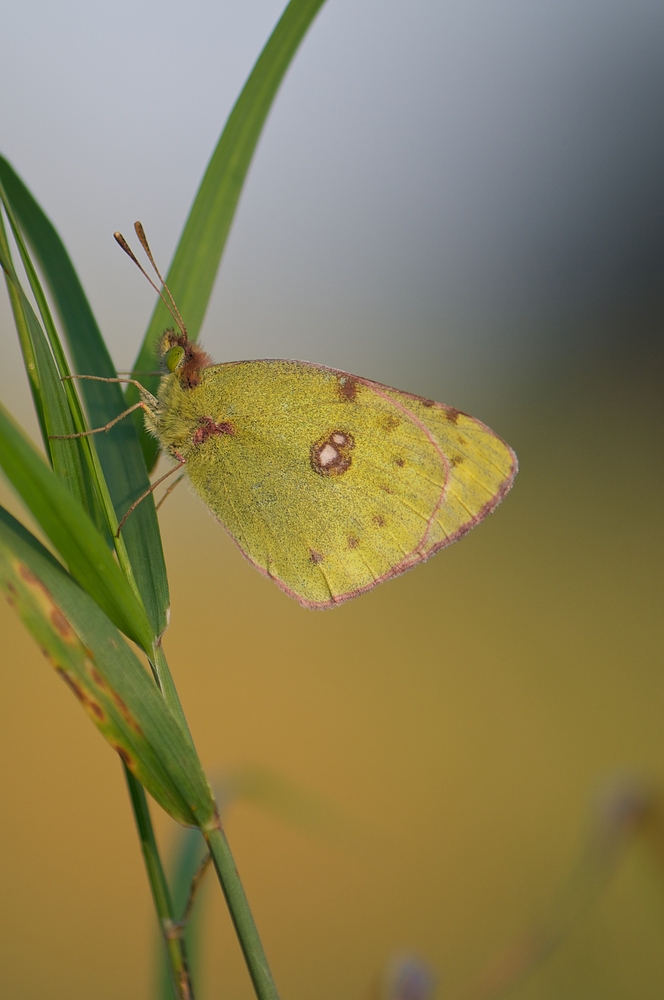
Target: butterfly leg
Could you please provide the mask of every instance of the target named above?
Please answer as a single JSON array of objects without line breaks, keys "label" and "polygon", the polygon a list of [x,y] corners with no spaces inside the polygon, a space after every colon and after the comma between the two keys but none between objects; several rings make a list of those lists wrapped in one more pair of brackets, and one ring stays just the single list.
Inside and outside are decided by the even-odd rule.
[{"label": "butterfly leg", "polygon": [[[140,382],[133,378],[105,377],[93,375],[81,374],[71,374],[62,377],[61,381],[68,380],[90,380],[108,383],[118,383],[134,385],[143,394],[151,395]],[[164,374],[163,373],[141,373],[144,374]]]},{"label": "butterfly leg", "polygon": [[156,505],[157,512],[161,506],[174,490],[179,483],[184,480],[184,474],[183,472],[173,484],[169,486],[162,497]]},{"label": "butterfly leg", "polygon": [[127,409],[110,421],[104,426],[90,430],[66,435],[49,435],[49,439],[55,440],[70,439],[74,439],[92,435],[110,430],[114,426],[128,415],[140,408],[150,413],[150,407],[143,401],[139,401]]},{"label": "butterfly leg", "polygon": [[182,461],[175,466],[157,480],[135,501],[131,505],[126,511],[118,525],[115,537],[119,537],[122,528],[130,515],[142,501],[154,491],[164,480],[184,466],[186,462]]}]

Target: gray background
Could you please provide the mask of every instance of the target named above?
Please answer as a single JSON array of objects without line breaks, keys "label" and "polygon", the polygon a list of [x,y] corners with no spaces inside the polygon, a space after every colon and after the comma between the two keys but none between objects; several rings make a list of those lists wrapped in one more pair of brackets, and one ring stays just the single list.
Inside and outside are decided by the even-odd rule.
[{"label": "gray background", "polygon": [[[664,5],[654,1],[568,0],[444,3],[427,0],[332,0],[319,15],[279,94],[246,185],[202,338],[217,361],[262,356],[300,357],[347,369],[485,413],[561,367],[580,365],[599,345],[621,335],[640,351],[662,322],[664,132],[661,112],[664,87]],[[34,191],[64,236],[120,367],[130,366],[154,296],[116,247],[110,233],[142,218],[160,262],[167,263],[228,110],[282,7],[276,0],[172,3],[43,3],[28,0],[4,11],[0,93],[2,128],[0,147]],[[16,381],[4,374],[5,389],[12,396]]]}]

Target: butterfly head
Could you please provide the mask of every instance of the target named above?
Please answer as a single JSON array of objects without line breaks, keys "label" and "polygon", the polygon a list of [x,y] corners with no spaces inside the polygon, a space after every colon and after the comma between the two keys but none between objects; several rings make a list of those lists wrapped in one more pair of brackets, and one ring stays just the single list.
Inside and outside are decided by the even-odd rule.
[{"label": "butterfly head", "polygon": [[201,371],[212,363],[209,355],[196,344],[190,341],[186,333],[169,329],[163,334],[158,351],[159,357],[168,374],[177,374],[181,383],[184,388],[194,388],[200,383]]},{"label": "butterfly head", "polygon": [[166,374],[177,374],[183,388],[193,389],[200,383],[201,372],[212,363],[210,356],[194,343],[190,342],[184,322],[171,292],[156,264],[141,222],[135,222],[134,229],[162,288],[156,284],[138,260],[124,237],[118,232],[114,233],[115,240],[135,264],[157,293],[177,324],[178,332],[173,329],[165,330],[157,349],[157,359],[161,362]]}]

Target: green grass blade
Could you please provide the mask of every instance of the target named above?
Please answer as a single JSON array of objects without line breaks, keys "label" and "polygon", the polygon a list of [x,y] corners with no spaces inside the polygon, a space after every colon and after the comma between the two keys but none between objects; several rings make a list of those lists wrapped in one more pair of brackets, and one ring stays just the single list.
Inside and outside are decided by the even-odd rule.
[{"label": "green grass blade", "polygon": [[11,258],[2,220],[0,216],[0,263],[5,271],[12,306],[27,369],[34,369],[38,386],[43,426],[44,443],[54,471],[93,518],[98,527],[102,526],[99,505],[95,503],[96,495],[92,485],[86,482],[85,469],[81,452],[81,441],[52,439],[51,435],[63,435],[75,433],[77,429],[74,424],[65,389],[41,326],[18,280]]},{"label": "green grass blade", "polygon": [[0,587],[54,667],[69,686],[104,737],[119,754],[129,769],[166,811],[181,823],[213,827],[218,823],[213,797],[197,758],[152,680],[108,618],[40,543],[4,509],[0,507]]},{"label": "green grass blade", "polygon": [[4,408],[0,405],[0,466],[36,520],[68,565],[73,576],[122,631],[150,654],[152,646],[153,632],[143,607],[109,550],[103,537],[97,530],[85,511],[45,462],[11,419]]},{"label": "green grass blade", "polygon": [[[325,0],[291,0],[254,66],[228,119],[203,178],[187,220],[167,276],[167,282],[186,324],[190,337],[197,338],[206,311],[223,251],[249,167],[264,124],[283,78],[300,44]],[[154,370],[156,345],[165,328],[173,326],[173,320],[163,303],[158,301],[134,367],[137,372]],[[157,442],[144,432],[141,440],[148,467],[152,468],[157,454]],[[140,376],[140,380],[154,393],[158,382],[156,378]],[[127,392],[128,402],[138,400],[137,390],[130,386]]]},{"label": "green grass blade", "polygon": [[24,314],[21,297],[16,285],[6,242],[4,240],[0,252],[0,264],[5,275],[5,281],[11,306],[30,389],[43,441],[47,442],[48,438],[44,415],[42,393],[27,320]]},{"label": "green grass blade", "polygon": [[50,436],[84,431],[88,429],[74,383],[69,377],[69,368],[44,293],[0,182],[0,197],[8,214],[16,240],[48,333],[48,342],[16,276],[0,216],[0,261],[5,271],[21,347],[29,373],[33,372],[39,388],[38,398],[45,449],[57,474],[91,515],[95,524],[114,546],[122,569],[140,600],[140,595],[123,537],[117,535],[118,520],[92,437],[82,437],[77,440],[59,440]]},{"label": "green grass blade", "polygon": [[[54,300],[77,373],[113,377],[117,374],[75,270],[57,231],[25,185],[7,161],[0,156],[0,177],[8,202],[39,264]],[[139,590],[155,633],[160,635],[166,627],[169,598],[167,578],[157,519],[152,497],[148,497],[134,511],[123,528],[122,536]],[[149,486],[149,482],[135,425],[129,417],[105,434],[96,436],[96,448],[118,519]],[[127,404],[119,385],[85,380],[80,385],[92,428],[103,426],[124,410]]]},{"label": "green grass blade", "polygon": [[[48,429],[45,445],[57,475],[64,464],[64,477],[77,498],[90,513],[94,522],[100,530],[109,532],[109,538],[113,538],[117,524],[115,512],[93,442],[88,438],[72,441],[52,440],[50,436],[88,429],[75,385],[68,377],[71,373],[47,300],[3,185],[0,180],[0,198],[6,211],[28,280],[37,304],[43,325],[43,329],[37,321],[14,272],[14,283],[18,291],[27,320],[28,337],[42,386],[41,399],[44,410],[44,422]],[[124,540],[116,539],[115,546],[122,564],[133,581],[133,574],[129,569]],[[11,257],[3,231],[2,235],[6,256]]]},{"label": "green grass blade", "polygon": [[81,443],[77,440],[50,439],[51,435],[71,434],[76,432],[63,385],[58,376],[45,336],[29,303],[21,290],[20,298],[34,350],[35,361],[41,384],[44,404],[44,418],[46,430],[49,436],[48,447],[54,472],[93,519],[99,529],[104,523],[95,515],[100,513],[99,508],[94,502],[94,492],[86,488],[86,480],[81,454]]}]

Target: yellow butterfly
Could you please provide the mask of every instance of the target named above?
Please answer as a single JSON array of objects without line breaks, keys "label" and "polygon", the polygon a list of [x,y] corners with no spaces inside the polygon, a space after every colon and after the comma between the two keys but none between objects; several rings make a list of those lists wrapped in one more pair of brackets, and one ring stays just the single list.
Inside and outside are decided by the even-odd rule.
[{"label": "yellow butterfly", "polygon": [[[171,302],[164,299],[180,329],[165,332],[158,351],[163,373],[156,398],[136,381],[144,411],[147,430],[157,438],[162,450],[183,468],[197,493],[226,529],[250,562],[305,607],[322,609],[340,604],[407,570],[463,536],[495,508],[509,490],[517,471],[517,459],[512,449],[484,424],[454,408],[340,371],[300,361],[262,360],[213,365],[208,355],[188,338],[186,328],[152,257],[141,224],[135,230]],[[120,234],[114,236],[161,295]]]},{"label": "yellow butterfly", "polygon": [[142,390],[146,425],[165,453],[183,465],[194,488],[253,565],[307,608],[326,608],[339,604],[410,568],[461,537],[495,508],[512,484],[518,466],[513,451],[485,425],[455,409],[339,371],[299,361],[265,360],[212,365],[207,355],[183,333],[166,332],[159,351],[166,367],[156,398]]}]

